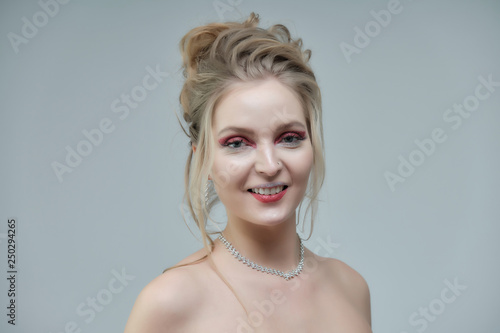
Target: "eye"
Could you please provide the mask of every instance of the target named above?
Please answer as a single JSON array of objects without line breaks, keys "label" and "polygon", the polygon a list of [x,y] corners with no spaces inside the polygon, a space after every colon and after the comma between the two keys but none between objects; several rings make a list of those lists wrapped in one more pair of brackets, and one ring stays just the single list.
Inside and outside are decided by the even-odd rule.
[{"label": "eye", "polygon": [[287,132],[283,134],[278,138],[277,143],[280,143],[285,145],[286,146],[298,146],[302,140],[303,141],[305,138],[305,132]]},{"label": "eye", "polygon": [[246,146],[250,146],[252,145],[249,141],[244,138],[240,137],[232,137],[230,138],[226,138],[219,141],[220,142],[222,146],[227,147],[233,149],[240,149]]},{"label": "eye", "polygon": [[224,145],[232,148],[239,148],[244,144],[243,140],[233,140],[229,142]]},{"label": "eye", "polygon": [[298,141],[298,137],[294,135],[287,135],[289,136],[285,136],[282,140],[282,142],[287,143],[292,143],[296,141],[297,139]]}]

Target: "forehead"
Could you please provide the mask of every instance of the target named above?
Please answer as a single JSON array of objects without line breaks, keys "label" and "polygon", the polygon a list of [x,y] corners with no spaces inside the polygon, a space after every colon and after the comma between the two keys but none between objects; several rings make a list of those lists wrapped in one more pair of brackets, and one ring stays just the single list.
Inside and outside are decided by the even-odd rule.
[{"label": "forehead", "polygon": [[271,130],[287,123],[302,123],[305,127],[306,123],[303,107],[294,91],[274,78],[269,79],[247,82],[234,83],[217,105],[214,111],[213,123],[213,127],[215,134],[227,127],[233,126],[254,129],[261,129],[266,128]]}]

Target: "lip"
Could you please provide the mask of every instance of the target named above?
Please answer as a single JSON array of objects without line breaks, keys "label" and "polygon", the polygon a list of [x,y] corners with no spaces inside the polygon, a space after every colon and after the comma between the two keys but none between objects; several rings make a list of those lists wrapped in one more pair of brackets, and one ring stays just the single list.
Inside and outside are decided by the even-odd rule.
[{"label": "lip", "polygon": [[254,197],[255,198],[261,202],[266,203],[271,203],[276,202],[282,199],[282,197],[286,194],[288,187],[282,191],[278,193],[271,195],[258,194],[251,191],[250,192]]}]

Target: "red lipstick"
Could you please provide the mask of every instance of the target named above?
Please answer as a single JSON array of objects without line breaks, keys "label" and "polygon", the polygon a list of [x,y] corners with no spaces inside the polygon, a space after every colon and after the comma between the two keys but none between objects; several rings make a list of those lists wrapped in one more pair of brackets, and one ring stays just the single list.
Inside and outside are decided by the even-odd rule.
[{"label": "red lipstick", "polygon": [[288,188],[285,188],[285,189],[278,193],[271,195],[258,194],[250,191],[250,192],[254,197],[255,198],[261,202],[266,203],[270,203],[279,201],[286,193],[286,192]]}]

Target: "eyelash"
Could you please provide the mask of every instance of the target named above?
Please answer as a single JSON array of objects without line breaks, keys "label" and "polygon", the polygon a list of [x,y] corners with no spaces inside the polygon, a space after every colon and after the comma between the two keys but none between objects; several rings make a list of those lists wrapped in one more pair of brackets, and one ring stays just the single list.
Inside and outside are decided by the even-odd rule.
[{"label": "eyelash", "polygon": [[281,135],[277,141],[278,143],[286,138],[292,138],[295,140],[292,142],[284,142],[285,145],[290,146],[296,146],[302,141],[305,139],[305,133],[293,132],[288,132]]},{"label": "eyelash", "polygon": [[[295,141],[291,142],[283,142],[284,145],[288,147],[295,147],[299,145],[300,141],[305,140],[305,133],[301,132],[286,132],[279,137],[276,141],[277,144],[287,138],[291,138]],[[222,146],[232,149],[241,149],[245,147],[234,147],[230,145],[237,143],[241,144],[245,144],[253,147],[256,145],[251,143],[243,137],[236,136],[225,140],[220,140],[223,141]]]},{"label": "eyelash", "polygon": [[232,149],[240,149],[244,147],[235,147],[231,146],[232,144],[239,143],[244,143],[247,145],[253,146],[252,144],[245,139],[241,137],[233,137],[228,139],[221,145],[223,146]]}]

